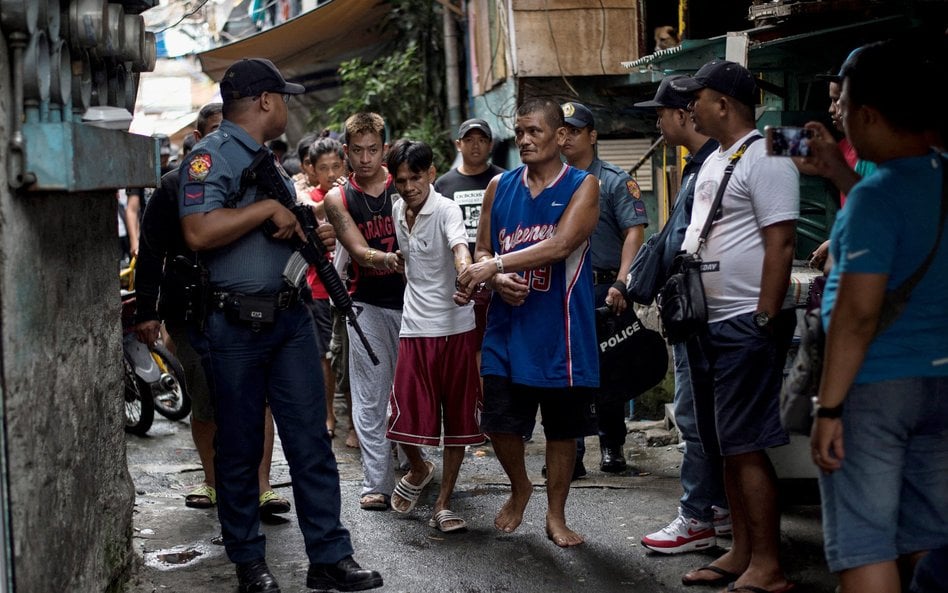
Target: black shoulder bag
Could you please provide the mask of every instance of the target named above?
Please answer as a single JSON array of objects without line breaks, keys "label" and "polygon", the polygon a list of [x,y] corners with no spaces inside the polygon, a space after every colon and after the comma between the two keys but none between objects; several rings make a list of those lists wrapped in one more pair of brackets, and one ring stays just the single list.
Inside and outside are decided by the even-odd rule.
[{"label": "black shoulder bag", "polygon": [[727,185],[736,165],[751,144],[761,137],[756,135],[747,140],[730,158],[717,192],[699,237],[695,253],[691,254],[686,253],[676,256],[673,266],[675,272],[671,275],[658,295],[657,302],[665,336],[671,344],[683,343],[707,324],[707,308],[701,273],[702,262],[699,253],[705,242],[719,210]]},{"label": "black shoulder bag", "polygon": [[661,231],[650,236],[648,240],[641,246],[630,266],[627,278],[627,297],[634,302],[646,305],[651,304],[656,298],[659,292],[666,282],[671,271],[671,266],[665,267],[665,254],[667,249],[673,249],[677,251],[680,247],[680,241],[676,241],[675,245],[669,243],[669,235],[680,230],[680,223],[685,222],[683,213],[679,214],[679,209],[684,209],[685,196],[692,191],[696,176],[692,175],[687,189],[679,194],[681,201],[675,205],[669,218]]},{"label": "black shoulder bag", "polygon": [[631,303],[627,300],[627,307],[621,315],[615,315],[609,307],[596,308],[596,327],[599,350],[600,386],[597,392],[597,403],[624,402],[637,397],[661,382],[666,375],[668,367],[668,347],[659,333],[644,326],[638,318]]},{"label": "black shoulder bag", "polygon": [[[825,335],[819,308],[809,308],[805,314],[803,326],[800,330],[801,338],[800,344],[780,393],[780,418],[786,431],[797,434],[809,435],[812,427],[812,399],[818,395],[824,359]],[[879,335],[901,315],[915,286],[921,281],[937,254],[942,238],[948,213],[948,161],[942,158],[943,182],[938,234],[934,246],[920,266],[894,290],[885,292],[875,336]]]}]

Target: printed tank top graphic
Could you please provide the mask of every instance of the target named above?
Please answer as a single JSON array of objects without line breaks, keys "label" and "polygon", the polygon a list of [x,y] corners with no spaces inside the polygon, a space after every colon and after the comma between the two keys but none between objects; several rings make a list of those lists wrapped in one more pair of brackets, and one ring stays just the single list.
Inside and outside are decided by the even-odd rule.
[{"label": "printed tank top graphic", "polygon": [[[395,231],[395,223],[392,214],[392,206],[395,200],[401,199],[394,188],[391,176],[388,176],[383,194],[375,197],[364,192],[351,176],[343,188],[345,204],[350,215],[369,246],[380,252],[376,259],[384,257],[383,253],[394,253],[399,249]],[[363,267],[352,261],[350,279],[355,289],[352,295],[353,300],[391,309],[400,309],[403,303],[404,283],[402,275],[397,272],[369,267]]]}]

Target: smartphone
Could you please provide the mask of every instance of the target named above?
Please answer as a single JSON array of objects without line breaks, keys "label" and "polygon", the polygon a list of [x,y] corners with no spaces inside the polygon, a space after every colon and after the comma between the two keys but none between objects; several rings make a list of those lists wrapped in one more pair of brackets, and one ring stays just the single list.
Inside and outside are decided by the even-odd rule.
[{"label": "smartphone", "polygon": [[809,156],[809,141],[812,137],[813,133],[811,129],[801,127],[779,126],[765,126],[765,134],[767,154],[772,156],[801,157]]}]

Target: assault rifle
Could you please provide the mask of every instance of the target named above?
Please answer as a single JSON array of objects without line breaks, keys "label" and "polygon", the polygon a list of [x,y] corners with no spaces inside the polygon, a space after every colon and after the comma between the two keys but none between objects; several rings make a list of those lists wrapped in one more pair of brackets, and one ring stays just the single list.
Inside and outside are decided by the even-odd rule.
[{"label": "assault rifle", "polygon": [[[359,324],[352,300],[341,279],[327,257],[326,248],[315,232],[317,222],[311,208],[298,202],[285,185],[284,177],[278,169],[272,153],[266,148],[261,148],[256,154],[249,167],[244,170],[241,179],[241,194],[251,185],[257,185],[259,195],[275,199],[295,215],[306,237],[305,242],[295,236],[291,243],[297,251],[287,264],[283,274],[285,279],[294,286],[299,286],[309,265],[313,265],[318,276],[326,288],[335,306],[341,310],[356,333],[375,366],[380,362]],[[270,237],[277,229],[271,220],[266,220],[261,228]]]}]

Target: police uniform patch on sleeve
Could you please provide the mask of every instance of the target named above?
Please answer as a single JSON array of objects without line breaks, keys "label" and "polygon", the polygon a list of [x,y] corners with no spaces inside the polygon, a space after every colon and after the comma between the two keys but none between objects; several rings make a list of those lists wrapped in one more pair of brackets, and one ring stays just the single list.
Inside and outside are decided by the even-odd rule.
[{"label": "police uniform patch on sleeve", "polygon": [[633,207],[636,213],[643,216],[646,215],[646,208],[644,203],[641,199],[636,199],[633,203]]},{"label": "police uniform patch on sleeve", "polygon": [[627,190],[630,196],[637,200],[641,199],[641,192],[639,186],[635,180],[629,178],[626,183]]},{"label": "police uniform patch on sleeve", "polygon": [[187,206],[199,205],[204,203],[205,197],[205,187],[203,183],[189,183],[184,185],[184,205]]},{"label": "police uniform patch on sleeve", "polygon": [[210,172],[212,165],[212,159],[210,154],[206,153],[202,153],[192,157],[188,167],[188,180],[203,182]]}]

